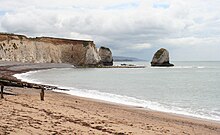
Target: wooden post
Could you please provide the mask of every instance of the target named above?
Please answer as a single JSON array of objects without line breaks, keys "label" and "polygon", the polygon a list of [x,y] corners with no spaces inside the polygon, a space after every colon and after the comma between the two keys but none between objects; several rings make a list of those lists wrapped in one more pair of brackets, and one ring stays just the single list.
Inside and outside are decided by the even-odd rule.
[{"label": "wooden post", "polygon": [[41,101],[44,101],[44,88],[42,88],[40,94]]},{"label": "wooden post", "polygon": [[3,96],[3,92],[4,86],[5,85],[1,84],[1,99],[5,98]]}]

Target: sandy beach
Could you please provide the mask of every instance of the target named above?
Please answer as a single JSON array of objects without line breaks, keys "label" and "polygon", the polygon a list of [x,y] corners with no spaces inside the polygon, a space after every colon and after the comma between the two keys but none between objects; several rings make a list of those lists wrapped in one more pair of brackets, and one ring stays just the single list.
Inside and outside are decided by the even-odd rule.
[{"label": "sandy beach", "polygon": [[116,105],[79,97],[71,96],[66,94],[58,93],[50,91],[46,91],[45,97],[45,101],[40,101],[39,90],[24,88],[13,88],[7,87],[6,90],[17,95],[5,95],[5,99],[0,100],[1,109],[0,110],[0,133],[3,134],[75,134],[116,134],[120,135],[127,134],[135,135],[148,134],[158,134],[156,135],[173,134],[179,135],[181,134],[192,135],[196,134],[203,135],[216,135],[220,134],[220,124],[209,121],[192,119],[160,112],[148,111],[138,108],[120,105]]},{"label": "sandy beach", "polygon": [[[40,90],[27,88],[23,88],[9,87],[5,87],[5,92],[15,94],[13,95],[4,94],[4,99],[0,99],[0,134],[23,134],[21,135],[30,134],[70,134],[85,135],[89,134],[101,135],[106,134],[129,135],[169,135],[196,135],[194,134],[203,135],[220,135],[220,123],[214,122],[215,121],[202,120],[166,113],[158,112],[130,106],[127,106],[104,102],[91,99],[83,98],[55,92],[49,90],[45,91],[45,101],[40,101]],[[1,67],[1,77],[7,77],[13,74],[27,71],[47,68],[51,68],[56,65],[48,65],[44,66],[34,65],[24,65],[16,63],[0,63]],[[69,67],[69,64],[64,66]]]}]

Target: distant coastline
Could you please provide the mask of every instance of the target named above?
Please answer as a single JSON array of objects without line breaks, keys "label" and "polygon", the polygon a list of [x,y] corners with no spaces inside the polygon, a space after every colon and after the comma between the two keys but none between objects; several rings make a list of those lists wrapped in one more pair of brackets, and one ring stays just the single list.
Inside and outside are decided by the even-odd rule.
[{"label": "distant coastline", "polygon": [[133,57],[119,56],[113,56],[114,61],[117,62],[122,62],[125,61],[123,62],[129,61],[127,62],[136,61],[147,61],[145,60]]}]

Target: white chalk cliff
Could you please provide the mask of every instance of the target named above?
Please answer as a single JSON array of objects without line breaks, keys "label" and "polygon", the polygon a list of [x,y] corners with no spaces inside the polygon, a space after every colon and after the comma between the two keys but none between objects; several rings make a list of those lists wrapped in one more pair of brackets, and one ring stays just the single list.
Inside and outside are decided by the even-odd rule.
[{"label": "white chalk cliff", "polygon": [[96,47],[93,41],[76,40],[66,39],[47,37],[43,37],[29,38],[23,35],[7,34],[1,33],[0,36],[0,60],[3,61],[16,61],[21,62],[44,63],[70,63],[74,65],[80,66],[81,65],[95,65],[99,64],[101,59],[99,55]]}]

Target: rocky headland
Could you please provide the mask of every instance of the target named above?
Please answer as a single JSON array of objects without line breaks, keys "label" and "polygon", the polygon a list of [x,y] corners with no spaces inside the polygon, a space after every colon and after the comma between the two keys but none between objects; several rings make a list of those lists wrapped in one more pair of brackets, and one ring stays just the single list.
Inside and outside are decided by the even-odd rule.
[{"label": "rocky headland", "polygon": [[166,49],[162,48],[160,49],[155,53],[151,62],[151,66],[155,66],[166,67],[170,67],[175,65],[173,64],[171,64],[169,58],[169,53]]},{"label": "rocky headland", "polygon": [[[68,63],[72,64],[76,66],[94,66],[99,65],[103,63],[108,65],[109,59],[107,58],[112,58],[110,49],[107,49],[110,51],[106,51],[101,48],[99,53],[93,41],[77,40],[67,39],[48,37],[43,37],[29,38],[23,35],[10,34],[4,33],[0,33],[0,61],[8,61],[36,63]],[[100,55],[98,55],[101,54],[101,58]]]}]

